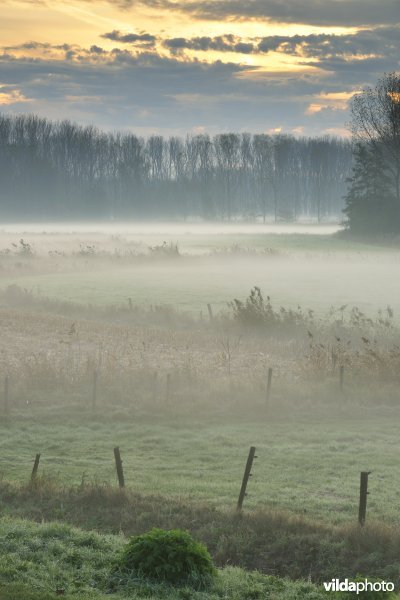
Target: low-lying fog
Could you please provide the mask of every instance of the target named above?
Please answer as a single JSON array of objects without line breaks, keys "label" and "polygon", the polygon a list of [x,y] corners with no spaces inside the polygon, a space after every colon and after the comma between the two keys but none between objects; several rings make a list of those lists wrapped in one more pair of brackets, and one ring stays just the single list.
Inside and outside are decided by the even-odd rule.
[{"label": "low-lying fog", "polygon": [[[168,303],[178,309],[196,312],[206,309],[207,303],[211,303],[215,310],[226,308],[226,303],[234,298],[245,298],[252,287],[259,286],[265,296],[270,295],[274,306],[311,308],[323,316],[333,305],[336,309],[345,304],[358,307],[372,316],[389,305],[400,315],[400,282],[399,273],[400,251],[394,248],[350,242],[333,235],[340,228],[336,225],[312,225],[302,224],[284,225],[199,223],[81,224],[20,224],[3,226],[0,236],[0,250],[4,256],[0,278],[1,288],[14,283],[45,296],[82,303],[105,304],[126,304],[130,297],[135,304],[159,305]],[[18,245],[21,238],[31,246],[33,256],[25,256]],[[10,256],[18,256],[18,262],[12,269],[8,263]],[[179,256],[167,249],[177,247]]]},{"label": "low-lying fog", "polygon": [[73,233],[86,234],[101,233],[107,235],[126,235],[137,237],[160,235],[166,236],[205,235],[248,234],[252,235],[267,234],[303,234],[326,235],[334,233],[341,229],[340,224],[319,224],[301,223],[289,224],[232,222],[228,223],[180,222],[140,222],[136,223],[106,222],[96,223],[31,223],[3,224],[0,231],[8,233]]}]

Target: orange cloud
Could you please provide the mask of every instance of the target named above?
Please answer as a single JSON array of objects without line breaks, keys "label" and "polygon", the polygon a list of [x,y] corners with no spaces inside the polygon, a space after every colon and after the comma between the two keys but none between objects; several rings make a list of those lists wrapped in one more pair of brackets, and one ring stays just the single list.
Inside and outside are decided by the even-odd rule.
[{"label": "orange cloud", "polygon": [[354,94],[354,92],[332,92],[326,93],[322,92],[314,97],[315,101],[309,104],[305,112],[306,115],[312,115],[320,112],[324,110],[328,109],[336,111],[345,111],[348,107],[349,101]]},{"label": "orange cloud", "polygon": [[10,105],[19,103],[24,102],[30,102],[30,99],[26,97],[22,94],[20,90],[13,90],[5,92],[1,92],[2,85],[0,87],[0,105],[4,106],[5,105]]}]

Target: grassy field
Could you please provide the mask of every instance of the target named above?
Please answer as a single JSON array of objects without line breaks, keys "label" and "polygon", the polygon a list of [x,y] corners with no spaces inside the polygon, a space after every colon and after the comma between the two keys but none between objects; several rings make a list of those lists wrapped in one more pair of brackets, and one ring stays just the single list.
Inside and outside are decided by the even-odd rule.
[{"label": "grassy field", "polygon": [[[281,233],[271,233],[271,228],[237,226],[237,231],[227,226],[211,229],[187,226],[191,233],[186,233],[184,228],[171,225],[171,229],[146,228],[130,231],[121,227],[122,234],[117,235],[118,228],[90,232],[78,231],[74,233],[55,232],[40,233],[36,230],[3,232],[0,259],[0,287],[17,284],[39,295],[81,303],[125,305],[130,297],[135,304],[169,304],[181,310],[199,314],[210,302],[217,311],[226,309],[226,303],[234,297],[244,297],[254,285],[258,285],[280,305],[295,307],[299,304],[325,314],[331,306],[356,305],[371,313],[390,304],[400,314],[400,285],[396,276],[400,254],[395,244],[356,242],[333,235],[322,235],[323,227],[319,228],[319,234],[300,233],[304,228],[281,228]],[[168,251],[169,244],[177,245],[180,255]],[[29,251],[19,243],[19,238],[29,245]]]},{"label": "grassy field", "polygon": [[[59,582],[69,594],[84,598],[116,597],[215,600],[320,598],[321,589],[310,584],[268,579],[265,574],[321,582],[326,577],[361,574],[399,579],[400,517],[396,501],[400,491],[397,462],[400,447],[398,424],[400,413],[400,331],[398,325],[400,286],[397,274],[400,252],[395,244],[366,244],[326,235],[325,229],[271,231],[247,226],[240,231],[220,227],[193,230],[169,226],[163,229],[76,231],[10,227],[2,235],[0,247],[0,509],[9,558],[0,559],[0,599],[53,597]],[[264,576],[225,567],[213,589],[207,592],[177,591],[137,581],[131,590],[110,590],[105,564],[127,536],[155,527],[184,527],[208,545],[218,566],[261,570]],[[98,552],[78,557],[80,578],[67,565],[71,553],[89,533],[70,529],[70,525],[99,531]],[[249,446],[258,448],[242,520],[234,513]],[[371,471],[366,528],[360,532],[357,521],[360,471]],[[116,485],[113,447],[121,448],[127,490],[121,494]],[[38,481],[29,483],[34,454],[41,453]],[[55,563],[43,548],[46,534],[58,557]],[[272,393],[266,402],[267,369],[273,368]],[[34,566],[32,552],[39,547],[41,567]],[[261,286],[264,296],[248,295],[255,285]],[[31,522],[63,521],[65,525],[36,525]],[[235,298],[248,299],[242,304],[226,305]],[[214,317],[210,320],[206,303],[212,303]],[[344,385],[340,387],[340,367],[344,367]],[[316,313],[296,310],[299,303]],[[28,542],[20,541],[25,528]],[[93,382],[97,375],[95,402]]]},{"label": "grassy field", "polygon": [[133,490],[147,494],[155,491],[169,497],[207,503],[226,510],[235,508],[249,446],[256,445],[257,455],[245,504],[247,509],[282,509],[330,524],[356,523],[358,507],[359,473],[363,470],[372,471],[368,504],[368,518],[400,526],[400,514],[395,500],[400,492],[400,477],[396,476],[397,459],[400,449],[398,430],[399,408],[379,409],[367,411],[350,409],[326,411],[318,417],[313,409],[287,417],[263,415],[261,409],[222,416],[212,415],[208,420],[204,415],[194,419],[184,419],[175,414],[169,418],[165,413],[146,419],[128,409],[100,411],[100,418],[92,417],[89,411],[74,415],[54,412],[41,419],[39,411],[28,410],[2,424],[0,468],[3,479],[28,482],[35,453],[41,452],[40,472],[60,480],[64,484],[78,484],[83,481],[116,484],[113,448],[119,445],[123,457],[126,485]]},{"label": "grassy field", "polygon": [[336,595],[324,593],[320,586],[307,582],[294,583],[289,580],[247,571],[239,568],[229,567],[219,570],[212,584],[204,591],[183,587],[177,588],[138,579],[122,584],[112,574],[112,565],[118,558],[125,541],[121,536],[87,533],[63,524],[36,525],[25,521],[2,519],[0,523],[0,550],[2,555],[0,559],[0,600],[53,600],[61,595],[67,598],[80,598],[84,600],[120,600],[127,598],[138,600],[145,598],[151,600],[249,600],[267,598],[274,600],[318,600]]}]

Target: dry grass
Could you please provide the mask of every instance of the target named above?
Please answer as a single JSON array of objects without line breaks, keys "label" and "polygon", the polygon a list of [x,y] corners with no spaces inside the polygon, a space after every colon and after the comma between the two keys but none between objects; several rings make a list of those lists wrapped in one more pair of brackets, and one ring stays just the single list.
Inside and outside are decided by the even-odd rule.
[{"label": "dry grass", "polygon": [[[372,320],[353,310],[348,319],[335,317],[326,322],[299,311],[288,315],[281,308],[277,313],[269,302],[265,305],[236,305],[232,317],[228,314],[209,320],[197,321],[165,307],[135,308],[131,306],[108,308],[84,307],[72,304],[40,299],[12,285],[3,295],[3,303],[21,308],[0,307],[0,335],[3,343],[0,358],[0,377],[9,376],[15,404],[22,403],[35,392],[56,392],[53,402],[70,394],[75,401],[77,397],[89,398],[94,370],[98,373],[101,402],[117,404],[131,402],[134,387],[137,405],[150,410],[166,404],[185,408],[215,406],[226,407],[242,404],[264,404],[268,368],[273,368],[273,384],[275,404],[285,408],[292,403],[299,406],[322,399],[337,396],[340,365],[345,367],[348,396],[367,403],[373,389],[376,403],[384,392],[387,403],[396,394],[400,376],[400,334],[388,315]],[[261,327],[254,329],[255,321],[261,318]]]},{"label": "dry grass", "polygon": [[107,485],[82,484],[75,487],[60,486],[55,480],[39,479],[31,485],[17,485],[4,482],[0,483],[0,505],[9,515],[27,518],[41,522],[57,519],[89,530],[93,528],[106,533],[140,534],[154,527],[187,529],[197,539],[205,542],[218,566],[236,565],[274,575],[302,578],[307,574],[312,581],[317,582],[329,580],[340,573],[340,577],[354,577],[360,573],[396,581],[398,576],[400,547],[400,530],[380,523],[370,523],[362,529],[357,526],[332,527],[281,511],[261,511],[245,514],[215,510],[206,504],[190,503],[157,495],[147,496],[127,491],[122,492]]}]

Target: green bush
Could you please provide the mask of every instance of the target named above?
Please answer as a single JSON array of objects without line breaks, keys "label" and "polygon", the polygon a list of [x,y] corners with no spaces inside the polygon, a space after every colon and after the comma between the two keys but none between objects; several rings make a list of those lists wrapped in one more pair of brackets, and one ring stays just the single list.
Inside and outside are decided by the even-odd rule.
[{"label": "green bush", "polygon": [[135,576],[143,577],[160,582],[165,582],[171,584],[193,584],[200,586],[207,584],[211,579],[215,572],[211,557],[206,547],[202,544],[195,541],[188,532],[176,529],[168,531],[154,528],[148,533],[132,537],[124,549],[118,565],[118,570],[123,573],[131,573]]}]

